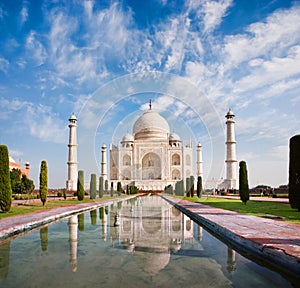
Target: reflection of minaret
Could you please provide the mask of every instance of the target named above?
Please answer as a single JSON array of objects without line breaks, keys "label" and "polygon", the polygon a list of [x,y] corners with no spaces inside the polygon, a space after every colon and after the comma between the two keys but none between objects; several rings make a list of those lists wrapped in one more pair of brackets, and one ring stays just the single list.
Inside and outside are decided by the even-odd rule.
[{"label": "reflection of minaret", "polygon": [[47,251],[48,245],[48,227],[45,227],[40,229],[40,235],[41,245],[42,251]]},{"label": "reflection of minaret", "polygon": [[70,262],[73,273],[77,271],[77,253],[78,235],[78,219],[76,215],[69,217],[69,234],[70,252]]},{"label": "reflection of minaret", "polygon": [[202,241],[202,236],[203,238],[202,234],[203,236],[203,230],[202,226],[198,225],[198,240]]},{"label": "reflection of minaret", "polygon": [[69,121],[69,125],[68,125],[70,129],[69,132],[69,142],[68,146],[69,148],[68,163],[67,161],[68,167],[68,179],[66,185],[67,190],[72,191],[76,191],[77,189],[77,173],[78,175],[77,166],[78,165],[77,158],[77,137],[76,133],[77,125],[77,119],[76,117],[73,113],[70,117]]},{"label": "reflection of minaret", "polygon": [[235,137],[234,122],[235,124],[234,117],[235,117],[234,113],[230,110],[229,110],[225,117],[227,118],[226,124],[227,128],[225,129],[227,130],[226,135],[226,161],[225,159],[226,167],[226,185],[228,189],[237,189],[237,179],[236,172],[237,168],[236,151],[236,142]]},{"label": "reflection of minaret", "polygon": [[102,238],[105,242],[107,239],[107,214],[104,207],[99,208],[100,218],[102,222]]},{"label": "reflection of minaret", "polygon": [[203,169],[202,152],[202,145],[199,143],[198,142],[197,149],[197,174],[198,178],[200,175],[203,179]]},{"label": "reflection of minaret", "polygon": [[230,248],[228,246],[227,266],[227,270],[229,273],[233,273],[236,269],[236,252]]},{"label": "reflection of minaret", "polygon": [[101,152],[102,152],[101,165],[101,176],[103,177],[104,181],[107,180],[107,154],[106,150],[107,148],[105,144],[103,144]]}]

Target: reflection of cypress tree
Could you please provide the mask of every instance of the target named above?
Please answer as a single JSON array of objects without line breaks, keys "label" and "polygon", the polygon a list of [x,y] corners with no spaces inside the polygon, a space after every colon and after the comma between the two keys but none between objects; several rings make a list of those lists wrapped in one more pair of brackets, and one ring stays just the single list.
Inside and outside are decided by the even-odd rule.
[{"label": "reflection of cypress tree", "polygon": [[119,211],[122,207],[122,201],[120,201],[117,203],[117,207]]},{"label": "reflection of cypress tree", "polygon": [[108,215],[108,206],[105,206],[105,214]]},{"label": "reflection of cypress tree", "polygon": [[94,225],[98,224],[97,223],[97,210],[96,209],[91,211],[90,212],[91,224]]},{"label": "reflection of cypress tree", "polygon": [[9,270],[10,252],[10,241],[5,243],[1,245],[0,246],[0,279],[4,279],[7,277]]},{"label": "reflection of cypress tree", "polygon": [[104,216],[104,209],[105,208],[101,207],[99,209],[99,218],[102,220]]},{"label": "reflection of cypress tree", "polygon": [[79,231],[84,231],[84,213],[80,214],[78,216],[78,227]]},{"label": "reflection of cypress tree", "polygon": [[41,247],[42,251],[47,251],[48,245],[48,227],[45,227],[40,229],[40,233]]}]

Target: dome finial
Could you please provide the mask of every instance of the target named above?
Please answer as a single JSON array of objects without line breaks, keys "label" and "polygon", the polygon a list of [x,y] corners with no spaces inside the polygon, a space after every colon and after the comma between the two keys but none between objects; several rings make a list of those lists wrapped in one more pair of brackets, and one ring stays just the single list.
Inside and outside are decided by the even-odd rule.
[{"label": "dome finial", "polygon": [[149,109],[151,112],[152,108],[152,104],[151,99],[150,97],[149,105]]}]

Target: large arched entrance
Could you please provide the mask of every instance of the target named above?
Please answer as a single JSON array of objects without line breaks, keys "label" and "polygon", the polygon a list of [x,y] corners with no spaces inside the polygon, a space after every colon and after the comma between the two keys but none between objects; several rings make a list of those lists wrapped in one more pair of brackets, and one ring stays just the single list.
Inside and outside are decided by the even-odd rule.
[{"label": "large arched entrance", "polygon": [[162,178],[161,171],[161,161],[160,157],[156,154],[152,152],[145,154],[143,158],[142,159],[142,179],[145,180],[158,179],[158,180]]}]

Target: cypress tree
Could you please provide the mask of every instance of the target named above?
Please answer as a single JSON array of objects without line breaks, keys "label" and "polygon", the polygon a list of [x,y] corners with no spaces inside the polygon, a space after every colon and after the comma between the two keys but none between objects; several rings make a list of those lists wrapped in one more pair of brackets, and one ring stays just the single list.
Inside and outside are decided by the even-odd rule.
[{"label": "cypress tree", "polygon": [[120,196],[123,191],[122,185],[121,182],[117,182],[117,186],[118,196]]},{"label": "cypress tree", "polygon": [[249,199],[249,189],[248,182],[247,169],[246,162],[244,161],[240,161],[239,164],[239,188],[240,198],[242,202],[246,205],[246,203]]},{"label": "cypress tree", "polygon": [[113,197],[114,191],[113,182],[111,182],[110,196]]},{"label": "cypress tree", "polygon": [[100,176],[99,179],[99,198],[102,198],[104,193],[104,180],[103,176]]},{"label": "cypress tree", "polygon": [[191,197],[194,197],[194,180],[195,182],[194,176],[190,176],[190,193]]},{"label": "cypress tree", "polygon": [[289,202],[292,208],[298,209],[299,212],[300,210],[300,135],[296,135],[291,138],[290,139],[289,171]]},{"label": "cypress tree", "polygon": [[12,192],[10,180],[9,161],[9,157],[8,150],[7,146],[3,145],[0,145],[0,208],[3,212],[7,212],[10,210],[12,201]]},{"label": "cypress tree", "polygon": [[190,191],[191,186],[190,185],[190,177],[187,177],[186,180],[186,196],[189,197],[191,196]]},{"label": "cypress tree", "polygon": [[47,164],[45,160],[44,159],[41,163],[40,170],[40,175],[39,179],[40,183],[39,191],[40,195],[40,198],[44,206],[47,200],[48,190],[48,171]]},{"label": "cypress tree", "polygon": [[200,176],[198,176],[197,183],[197,197],[202,197],[202,177]]},{"label": "cypress tree", "polygon": [[106,178],[105,183],[105,194],[109,193],[108,192],[108,181]]},{"label": "cypress tree", "polygon": [[82,201],[84,198],[84,172],[83,170],[79,170],[78,172],[77,189],[77,197],[79,201]]},{"label": "cypress tree", "polygon": [[90,187],[90,199],[96,199],[97,190],[96,189],[96,174],[91,174]]}]

